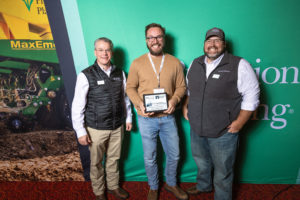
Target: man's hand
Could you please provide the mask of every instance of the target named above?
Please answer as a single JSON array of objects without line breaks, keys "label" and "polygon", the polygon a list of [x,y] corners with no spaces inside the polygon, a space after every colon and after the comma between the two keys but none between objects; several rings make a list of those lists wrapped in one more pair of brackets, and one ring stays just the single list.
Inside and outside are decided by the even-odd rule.
[{"label": "man's hand", "polygon": [[126,131],[131,131],[132,127],[132,123],[126,123]]},{"label": "man's hand", "polygon": [[240,112],[236,120],[235,120],[226,128],[230,129],[227,131],[231,133],[236,133],[240,131],[245,124],[249,119],[250,118],[252,113],[254,112],[252,111],[244,110],[240,110]]},{"label": "man's hand", "polygon": [[183,106],[182,108],[183,116],[186,120],[190,120],[188,118],[188,110],[187,106]]},{"label": "man's hand", "polygon": [[176,106],[175,102],[174,102],[171,100],[169,100],[168,103],[168,109],[163,112],[167,114],[172,114],[175,110],[175,106]]},{"label": "man's hand", "polygon": [[233,133],[237,133],[241,130],[243,125],[241,124],[236,120],[232,122],[227,128],[229,128],[228,132]]},{"label": "man's hand", "polygon": [[146,113],[145,114],[145,109],[144,104],[142,101],[139,106],[139,108],[142,112],[143,116],[149,116],[154,115],[154,112]]},{"label": "man's hand", "polygon": [[183,116],[186,120],[190,120],[188,118],[188,104],[189,98],[190,97],[186,96],[183,103],[182,108]]},{"label": "man's hand", "polygon": [[78,142],[82,145],[87,145],[91,144],[91,141],[88,135],[83,135],[85,136],[82,136],[78,138]]}]

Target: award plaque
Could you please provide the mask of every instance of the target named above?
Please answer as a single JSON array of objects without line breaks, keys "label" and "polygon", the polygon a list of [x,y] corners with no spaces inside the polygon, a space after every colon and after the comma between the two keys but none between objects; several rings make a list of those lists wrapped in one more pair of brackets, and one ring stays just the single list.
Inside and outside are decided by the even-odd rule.
[{"label": "award plaque", "polygon": [[153,94],[145,94],[143,95],[144,101],[145,111],[146,113],[153,112],[160,112],[164,111],[168,109],[168,104],[167,93],[157,93]]}]

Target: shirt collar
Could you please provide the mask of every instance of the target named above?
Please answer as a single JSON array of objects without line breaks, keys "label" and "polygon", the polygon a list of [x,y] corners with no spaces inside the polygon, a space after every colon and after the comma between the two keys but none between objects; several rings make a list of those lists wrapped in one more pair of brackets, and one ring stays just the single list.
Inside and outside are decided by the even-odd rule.
[{"label": "shirt collar", "polygon": [[210,63],[207,62],[207,56],[205,56],[204,63],[207,65],[212,65],[217,66],[221,61],[224,56],[224,52],[223,54],[221,54],[218,58],[214,60]]},{"label": "shirt collar", "polygon": [[101,66],[99,64],[100,69],[106,73],[110,73],[112,69],[112,66],[111,66],[106,70]]}]

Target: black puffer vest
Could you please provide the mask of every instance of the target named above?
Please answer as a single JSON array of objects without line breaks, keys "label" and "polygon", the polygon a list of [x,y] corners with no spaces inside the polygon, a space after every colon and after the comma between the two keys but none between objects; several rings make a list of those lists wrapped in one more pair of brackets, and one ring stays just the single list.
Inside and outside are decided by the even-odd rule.
[{"label": "black puffer vest", "polygon": [[124,100],[123,79],[123,75],[122,70],[118,69],[114,66],[112,66],[112,70],[109,78],[103,71],[102,71],[96,62],[91,66],[82,71],[86,76],[88,80],[89,84],[89,90],[87,96],[87,101],[85,115],[85,122],[87,126],[95,129],[102,130],[113,130],[117,128],[122,125],[125,121],[125,105]]}]

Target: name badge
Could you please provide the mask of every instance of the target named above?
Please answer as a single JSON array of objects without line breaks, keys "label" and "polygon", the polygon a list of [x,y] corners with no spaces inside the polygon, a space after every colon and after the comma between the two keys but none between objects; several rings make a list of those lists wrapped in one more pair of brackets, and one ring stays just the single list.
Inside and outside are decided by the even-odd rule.
[{"label": "name badge", "polygon": [[213,74],[212,78],[217,79],[219,79],[220,75],[221,74]]},{"label": "name badge", "polygon": [[153,90],[154,95],[155,94],[160,93],[164,93],[164,91],[165,93],[164,88],[157,88]]},{"label": "name badge", "polygon": [[104,85],[105,84],[104,80],[101,80],[96,82],[98,83],[96,84],[100,85]]}]

